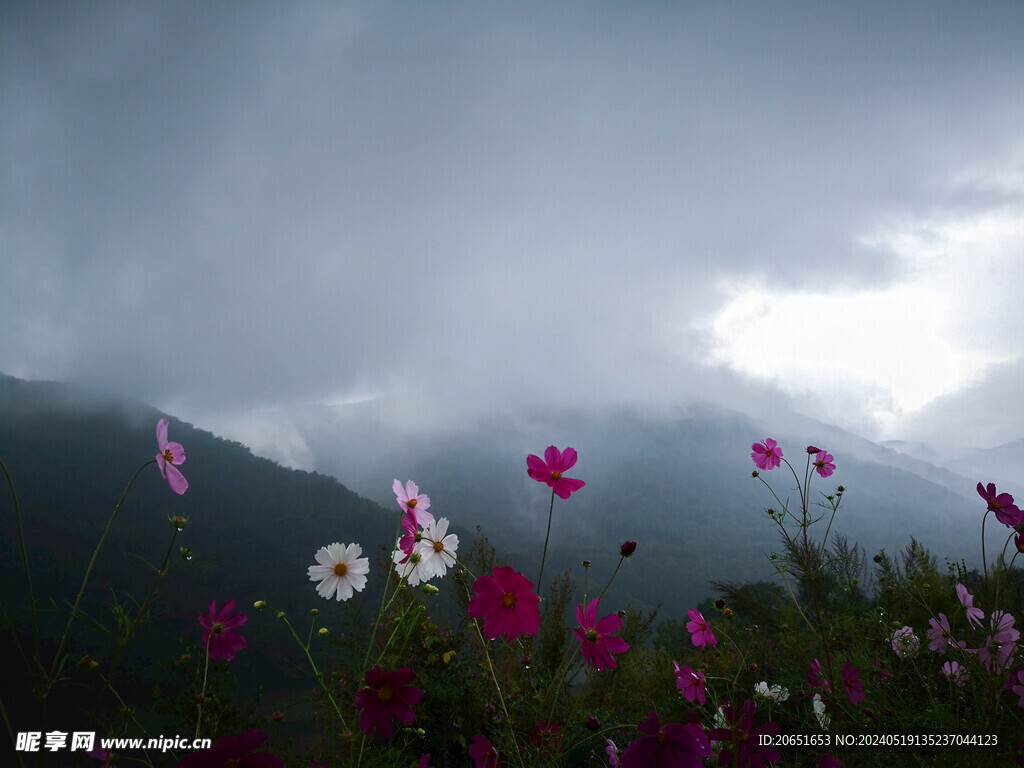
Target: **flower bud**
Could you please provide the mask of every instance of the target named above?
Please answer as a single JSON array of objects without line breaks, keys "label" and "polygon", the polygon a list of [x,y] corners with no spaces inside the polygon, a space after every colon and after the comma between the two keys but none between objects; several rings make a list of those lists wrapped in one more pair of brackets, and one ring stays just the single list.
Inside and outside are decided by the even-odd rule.
[{"label": "flower bud", "polygon": [[630,557],[635,551],[638,544],[634,541],[625,541],[620,547],[620,555],[623,557]]},{"label": "flower bud", "polygon": [[726,603],[724,599],[720,598],[716,600],[714,604],[716,608],[720,610],[724,608]]},{"label": "flower bud", "polygon": [[271,714],[271,718],[274,722],[279,723],[284,720],[284,714],[278,710]]},{"label": "flower bud", "polygon": [[1019,553],[1024,553],[1024,533],[1020,533],[1015,536],[1014,541],[1015,545]]},{"label": "flower bud", "polygon": [[528,667],[532,663],[532,659],[530,655],[525,655],[521,658],[521,662],[523,666]]},{"label": "flower bud", "polygon": [[873,561],[876,563],[880,563],[882,559],[881,554],[877,554],[873,557]]},{"label": "flower bud", "polygon": [[585,568],[589,568],[592,564],[591,561],[587,560],[583,560],[581,565]]},{"label": "flower bud", "polygon": [[278,612],[276,616],[277,621],[278,620],[284,620],[286,616],[284,612]]},{"label": "flower bud", "polygon": [[808,445],[806,448],[806,452],[810,455],[815,455],[822,450],[813,445]]},{"label": "flower bud", "polygon": [[183,559],[187,560],[191,560],[194,555],[192,548],[182,546],[180,549],[180,554]]},{"label": "flower bud", "polygon": [[179,531],[183,530],[187,525],[189,521],[188,519],[182,516],[174,516],[169,518],[169,520],[175,528]]},{"label": "flower bud", "polygon": [[310,610],[310,615],[314,617],[318,615],[319,611],[316,607]]},{"label": "flower bud", "polygon": [[756,672],[758,669],[758,665],[755,663],[751,663],[748,668],[750,672]]},{"label": "flower bud", "polygon": [[758,470],[753,470],[751,475],[753,479],[759,477],[759,473]]},{"label": "flower bud", "polygon": [[588,729],[592,731],[596,731],[600,729],[601,723],[598,718],[592,715],[588,715],[585,719],[584,726]]},{"label": "flower bud", "polygon": [[328,628],[324,627],[323,627],[318,630],[318,634],[322,637],[326,637],[330,633],[329,632]]},{"label": "flower bud", "polygon": [[265,601],[259,600],[254,603],[254,608],[258,610],[262,610],[266,608],[267,605]]},{"label": "flower bud", "polygon": [[624,609],[620,609],[617,613],[618,617],[623,619],[626,617],[627,613]]},{"label": "flower bud", "polygon": [[430,584],[423,584],[422,590],[425,594],[432,595],[437,595],[439,592],[439,588],[434,585]]},{"label": "flower bud", "polygon": [[723,616],[726,618],[731,618],[733,614],[733,611],[729,608],[725,608],[723,611]]}]

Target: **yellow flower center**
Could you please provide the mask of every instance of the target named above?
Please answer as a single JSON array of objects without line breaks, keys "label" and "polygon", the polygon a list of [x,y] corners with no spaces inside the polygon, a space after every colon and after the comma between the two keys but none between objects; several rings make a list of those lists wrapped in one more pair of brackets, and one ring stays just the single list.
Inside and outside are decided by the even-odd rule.
[{"label": "yellow flower center", "polygon": [[387,686],[383,686],[378,690],[377,694],[379,702],[383,703],[387,703],[392,699],[393,695],[393,690]]},{"label": "yellow flower center", "polygon": [[407,503],[409,508],[414,508],[417,506],[418,500],[417,498],[411,498]]},{"label": "yellow flower center", "polygon": [[562,473],[557,471],[552,471],[551,474],[551,479],[556,480],[556,481],[561,479],[562,477]]},{"label": "yellow flower center", "polygon": [[667,744],[668,738],[664,731],[659,730],[658,734],[656,736],[656,744],[663,747]]},{"label": "yellow flower center", "polygon": [[221,634],[226,630],[223,624],[219,622],[215,622],[211,629],[212,633],[217,634]]},{"label": "yellow flower center", "polygon": [[334,574],[339,577],[343,577],[347,575],[348,568],[346,564],[340,562],[335,564],[334,569]]},{"label": "yellow flower center", "polygon": [[510,592],[503,593],[502,602],[503,606],[508,609],[514,608],[517,602],[517,598],[515,594]]},{"label": "yellow flower center", "polygon": [[173,456],[171,450],[168,448],[164,450],[163,455],[164,458],[167,463],[173,464]]},{"label": "yellow flower center", "polygon": [[436,552],[442,552],[445,548],[443,542],[440,540],[438,540],[433,543],[433,547]]}]

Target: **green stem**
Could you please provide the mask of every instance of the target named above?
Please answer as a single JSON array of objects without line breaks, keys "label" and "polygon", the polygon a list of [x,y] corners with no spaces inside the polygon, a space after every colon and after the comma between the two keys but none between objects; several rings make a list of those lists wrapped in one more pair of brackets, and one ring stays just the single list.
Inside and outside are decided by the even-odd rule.
[{"label": "green stem", "polygon": [[127,495],[135,480],[144,468],[157,462],[155,458],[142,465],[134,474],[124,490],[93,553],[69,616],[67,625],[65,629],[53,660],[42,696],[45,700],[53,686],[56,670],[82,598],[99,553],[108,536],[114,521]]},{"label": "green stem", "polygon": [[205,700],[205,696],[210,656],[210,646],[213,636],[212,631],[207,639],[203,680],[202,687],[200,694],[200,701],[197,702],[197,722],[195,734],[195,739],[199,738],[200,729],[203,710],[203,704]]},{"label": "green stem", "polygon": [[546,556],[550,534],[551,523],[552,519],[554,498],[555,496],[554,489],[552,489],[551,500],[549,510],[549,515],[547,525],[547,529],[542,556],[542,561],[536,587],[536,594],[542,598],[541,589],[541,584],[546,560]]},{"label": "green stem", "polygon": [[625,558],[625,556],[620,555],[620,559],[617,565],[615,570],[599,596],[599,601],[604,595],[607,590],[610,586],[618,572],[621,565]]},{"label": "green stem", "polygon": [[21,554],[29,595],[29,600],[33,623],[34,642],[36,651],[36,656],[40,658],[41,664],[41,652],[40,648],[41,638],[33,586],[25,541],[20,505],[13,480],[5,463],[0,458],[0,468],[2,468],[12,495],[14,506],[17,530]]}]

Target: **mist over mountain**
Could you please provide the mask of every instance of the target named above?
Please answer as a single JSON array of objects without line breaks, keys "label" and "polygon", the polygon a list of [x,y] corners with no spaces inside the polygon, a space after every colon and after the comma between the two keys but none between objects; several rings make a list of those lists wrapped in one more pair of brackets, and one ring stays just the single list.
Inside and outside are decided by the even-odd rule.
[{"label": "mist over mountain", "polygon": [[[515,568],[536,579],[551,492],[526,475],[526,456],[552,445],[577,448],[580,461],[569,474],[587,485],[568,500],[555,499],[547,569],[551,574],[569,570],[582,587],[582,559],[591,560],[590,590],[600,589],[614,570],[622,541],[637,540],[637,552],[621,569],[605,600],[612,606],[662,607],[663,615],[678,616],[712,593],[708,581],[747,581],[773,577],[765,555],[778,549],[777,535],[763,509],[777,504],[760,481],[751,477],[750,443],[773,436],[802,477],[810,442],[834,454],[837,472],[826,480],[812,476],[812,494],[832,493],[839,483],[847,489],[833,529],[871,554],[880,549],[899,550],[914,536],[939,557],[980,562],[980,522],[984,507],[973,490],[978,479],[891,450],[834,427],[788,413],[758,417],[700,404],[660,415],[567,408],[523,417],[510,413],[456,431],[404,434],[386,421],[374,403],[293,414],[292,423],[316,471],[291,470],[252,454],[249,448],[172,419],[170,438],[185,444],[188,459],[182,468],[191,485],[183,498],[170,493],[155,467],[142,473],[130,494],[98,572],[98,592],[106,580],[128,584],[146,574],[128,571],[132,552],[156,559],[170,534],[167,516],[180,513],[193,520],[180,539],[196,551],[196,559],[166,584],[169,610],[199,611],[211,597],[273,600],[286,608],[319,604],[305,573],[316,549],[333,541],[358,542],[372,559],[393,536],[397,511],[391,491],[393,479],[412,479],[431,497],[433,513],[449,518],[466,546],[478,525]],[[154,426],[161,414],[146,406],[57,384],[0,377],[0,451],[18,483],[34,562],[58,588],[72,591],[90,550],[128,477],[155,452]],[[784,467],[763,475],[781,499],[797,505],[794,477]],[[1,528],[5,574],[18,566],[12,523]],[[989,553],[1003,543],[990,525]]]}]

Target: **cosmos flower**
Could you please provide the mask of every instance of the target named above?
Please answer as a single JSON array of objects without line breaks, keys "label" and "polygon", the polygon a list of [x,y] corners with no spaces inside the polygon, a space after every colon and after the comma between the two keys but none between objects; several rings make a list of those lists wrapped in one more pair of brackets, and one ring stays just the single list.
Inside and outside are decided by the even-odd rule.
[{"label": "cosmos flower", "polygon": [[717,640],[710,629],[709,624],[705,619],[700,612],[695,609],[692,609],[687,612],[688,621],[685,629],[691,633],[691,638],[693,645],[703,649],[708,645],[714,646],[717,645]]},{"label": "cosmos flower", "polygon": [[224,603],[218,612],[215,600],[211,600],[209,607],[209,617],[200,613],[199,622],[206,630],[203,635],[203,641],[208,650],[209,657],[212,661],[221,658],[230,661],[234,658],[236,652],[244,648],[246,644],[245,638],[232,630],[245,625],[247,619],[246,615],[240,612],[232,616],[235,605],[234,599]]},{"label": "cosmos flower", "polygon": [[417,547],[426,568],[431,571],[433,576],[442,577],[446,574],[448,568],[454,565],[456,561],[455,555],[459,545],[458,535],[452,534],[447,534],[449,522],[446,518],[438,518],[427,525],[424,529]]},{"label": "cosmos flower", "polygon": [[[763,767],[766,762],[780,762],[781,754],[770,744],[762,746],[760,736],[765,735],[776,735],[779,731],[779,724],[775,722],[766,722],[758,726],[754,726],[756,706],[754,700],[746,700],[738,713],[730,702],[725,704],[722,709],[726,727],[713,729],[706,734],[713,741],[721,741],[725,743],[719,757],[720,764],[727,765],[734,764]],[[736,762],[734,762],[733,748],[736,750]]]},{"label": "cosmos flower", "polygon": [[920,646],[920,640],[914,633],[912,627],[905,626],[900,629],[895,631],[889,638],[894,652],[899,656],[903,658],[916,656]]},{"label": "cosmos flower", "polygon": [[766,439],[758,443],[753,444],[751,456],[755,464],[762,470],[768,471],[780,466],[783,453],[774,439],[770,438]]},{"label": "cosmos flower", "polygon": [[539,596],[533,592],[533,584],[521,574],[506,566],[493,569],[492,576],[482,575],[476,579],[472,588],[476,596],[470,600],[467,609],[470,616],[484,619],[483,635],[493,640],[504,633],[511,642],[521,634],[536,635],[540,627]]},{"label": "cosmos flower", "polygon": [[501,768],[502,764],[496,749],[490,740],[480,734],[476,734],[473,738],[472,742],[468,749],[469,755],[474,761],[474,768]]},{"label": "cosmos flower", "polygon": [[433,521],[433,514],[427,511],[430,506],[430,500],[428,496],[420,493],[417,484],[410,480],[403,486],[397,478],[393,480],[393,491],[400,506],[406,513],[414,517],[416,524],[422,527]]},{"label": "cosmos flower", "polygon": [[969,593],[964,585],[958,583],[955,588],[959,599],[965,609],[968,622],[977,628],[981,628],[981,621],[984,617],[984,612],[979,608],[973,607],[973,596]]},{"label": "cosmos flower", "polygon": [[994,483],[989,483],[985,488],[980,481],[977,485],[977,492],[987,502],[989,510],[993,512],[999,521],[1010,528],[1015,528],[1024,521],[1024,513],[1015,505],[1013,496],[1007,493],[998,494]]},{"label": "cosmos flower", "polygon": [[755,685],[755,695],[777,702],[784,702],[789,699],[789,693],[788,689],[779,685],[773,685],[770,688],[765,680]]},{"label": "cosmos flower", "polygon": [[366,673],[365,679],[368,687],[356,692],[355,701],[357,708],[361,710],[358,725],[364,734],[370,734],[375,728],[382,737],[389,740],[394,736],[393,719],[397,719],[402,725],[408,727],[414,722],[416,715],[412,707],[419,703],[422,697],[422,690],[409,684],[418,677],[409,667],[403,667],[394,672],[383,672],[379,666],[375,666]]},{"label": "cosmos flower", "polygon": [[942,665],[941,672],[945,677],[959,687],[963,687],[969,677],[966,669],[956,661],[947,661]]},{"label": "cosmos flower", "polygon": [[816,692],[813,697],[812,703],[814,714],[822,729],[827,729],[830,723],[830,716],[825,713],[826,706],[820,694]]},{"label": "cosmos flower", "polygon": [[629,647],[624,639],[609,636],[621,627],[622,620],[617,614],[610,614],[597,621],[597,610],[600,599],[596,598],[588,603],[585,612],[582,602],[577,607],[576,616],[580,626],[574,629],[577,639],[581,645],[581,652],[586,663],[599,671],[617,666],[610,653],[624,653]]},{"label": "cosmos flower", "polygon": [[822,688],[829,693],[831,692],[831,686],[829,680],[822,675],[821,664],[818,659],[813,659],[810,663],[808,678],[809,684],[813,687]]},{"label": "cosmos flower", "polygon": [[630,743],[621,755],[620,764],[622,768],[703,768],[703,758],[711,757],[711,749],[708,737],[701,726],[696,723],[681,724],[677,722],[671,722],[661,727],[656,711],[652,710],[647,720],[638,726],[638,730],[644,735]]},{"label": "cosmos flower", "polygon": [[234,736],[224,736],[208,749],[190,754],[178,763],[178,768],[232,768],[236,766],[250,768],[283,768],[284,764],[282,758],[263,752],[253,752],[269,738],[264,732],[253,729]]},{"label": "cosmos flower", "polygon": [[158,443],[158,452],[156,459],[161,475],[168,483],[173,492],[183,495],[188,488],[188,483],[176,466],[185,463],[185,454],[182,444],[167,441],[168,425],[168,419],[160,419],[157,425],[156,432]]},{"label": "cosmos flower", "polygon": [[833,456],[823,451],[819,451],[814,459],[813,464],[815,470],[822,478],[826,478],[833,474],[835,467],[833,460]]},{"label": "cosmos flower", "polygon": [[860,673],[858,668],[854,666],[850,660],[844,663],[841,674],[843,685],[852,704],[855,706],[864,700],[865,694],[863,684],[860,678]]},{"label": "cosmos flower", "polygon": [[322,547],[315,555],[318,565],[310,566],[307,571],[310,581],[319,581],[316,592],[328,600],[336,594],[337,601],[347,600],[352,597],[355,591],[362,591],[366,583],[366,575],[369,571],[369,559],[361,556],[361,546],[354,543],[347,546],[336,542],[326,547]]},{"label": "cosmos flower", "polygon": [[943,613],[939,613],[938,619],[933,618],[929,619],[930,629],[928,630],[929,646],[931,650],[941,654],[945,653],[947,646],[952,645],[951,632],[947,617]]},{"label": "cosmos flower", "polygon": [[673,661],[677,688],[688,701],[698,703],[703,706],[706,702],[706,694],[705,677],[703,671],[695,671],[686,665],[679,665],[677,661]]},{"label": "cosmos flower", "polygon": [[544,482],[553,489],[554,494],[563,499],[568,499],[572,493],[584,487],[585,483],[580,480],[563,477],[564,473],[573,467],[577,461],[577,452],[571,447],[567,447],[564,452],[560,451],[554,446],[549,446],[545,451],[544,461],[535,455],[531,454],[527,457],[528,473],[530,477],[540,482]]}]

